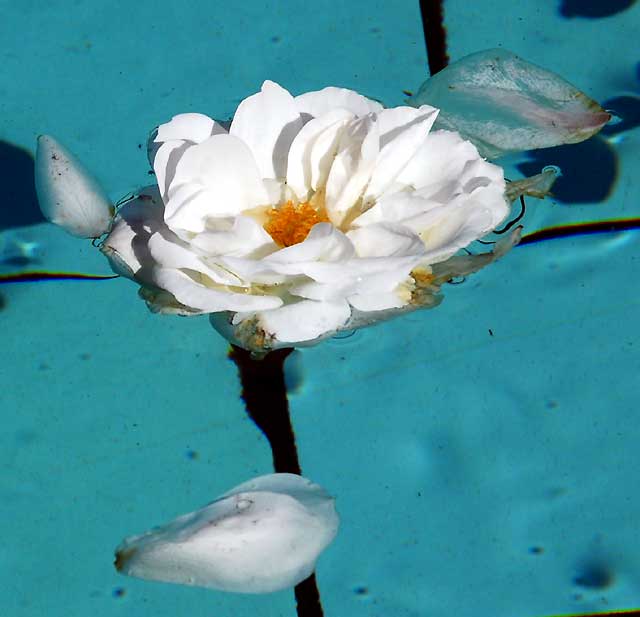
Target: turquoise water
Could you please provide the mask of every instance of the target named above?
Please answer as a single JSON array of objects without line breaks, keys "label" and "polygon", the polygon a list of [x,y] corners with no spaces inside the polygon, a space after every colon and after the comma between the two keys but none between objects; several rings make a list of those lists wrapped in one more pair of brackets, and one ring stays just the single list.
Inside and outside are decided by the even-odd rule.
[{"label": "turquoise water", "polygon": [[[640,516],[637,402],[639,393],[638,231],[555,240],[520,248],[459,286],[447,286],[443,305],[298,352],[288,360],[291,411],[303,472],[335,495],[342,522],[338,537],[319,560],[317,576],[326,616],[540,616],[640,606]],[[242,481],[272,470],[268,443],[244,413],[235,366],[227,358],[227,345],[202,318],[172,318],[149,314],[128,280],[0,285],[0,384],[3,418],[0,447],[0,519],[4,533],[0,549],[0,614],[15,617],[149,615],[287,616],[296,614],[290,590],[265,596],[232,595],[125,578],[113,570],[113,550],[121,539],[201,506]],[[39,268],[109,274],[106,260],[92,247],[41,221],[33,200],[30,158],[38,133],[55,134],[95,172],[114,200],[149,181],[144,145],[149,130],[178,112],[199,111],[224,119],[268,77],[297,93],[331,84],[350,87],[390,105],[399,103],[428,76],[418,2],[245,2],[241,4],[69,1],[11,3],[0,0],[0,174],[6,195],[0,200],[0,273]],[[605,17],[562,16],[570,2],[445,1],[450,58],[499,45],[557,72],[602,103],[617,98],[624,122],[583,146],[514,157],[505,163],[510,178],[556,161],[566,171],[553,200],[529,202],[524,231],[576,221],[638,216],[640,199],[637,116],[640,97],[637,44],[640,5]]]}]

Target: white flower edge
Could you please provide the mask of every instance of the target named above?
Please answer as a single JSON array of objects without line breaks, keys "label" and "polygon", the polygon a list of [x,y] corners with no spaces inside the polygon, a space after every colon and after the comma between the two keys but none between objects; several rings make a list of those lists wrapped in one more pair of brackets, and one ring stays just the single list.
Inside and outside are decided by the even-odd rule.
[{"label": "white flower edge", "polygon": [[126,538],[116,550],[115,567],[121,573],[139,578],[239,593],[269,593],[295,586],[314,572],[318,557],[335,538],[339,525],[334,499],[320,486],[301,476],[285,473],[261,476],[240,484],[199,510],[180,516],[171,522],[143,534]]},{"label": "white flower edge", "polygon": [[[353,308],[348,318],[339,326],[325,331],[313,339],[294,343],[296,347],[309,347],[343,332],[371,326],[417,310],[437,307],[443,300],[441,289],[442,285],[454,279],[472,274],[496,261],[517,245],[521,237],[522,227],[518,226],[495,244],[492,251],[480,254],[455,256],[431,267],[431,272],[425,271],[422,277],[418,271],[414,273],[415,283],[409,303],[401,307],[377,311],[359,311]],[[209,321],[216,331],[233,344],[252,352],[256,357],[260,357],[273,350],[294,346],[291,342],[279,340],[266,321],[259,316],[254,316],[238,320],[236,314],[231,312],[209,314]]]}]

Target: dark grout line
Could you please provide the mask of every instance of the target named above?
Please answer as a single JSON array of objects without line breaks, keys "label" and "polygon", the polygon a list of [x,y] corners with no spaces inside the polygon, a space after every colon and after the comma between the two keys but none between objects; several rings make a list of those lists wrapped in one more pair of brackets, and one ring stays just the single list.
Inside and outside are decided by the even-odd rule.
[{"label": "dark grout line", "polygon": [[[301,475],[301,471],[289,409],[284,373],[284,360],[294,350],[290,348],[272,351],[260,360],[254,359],[249,352],[232,344],[228,357],[237,365],[242,389],[241,394],[248,415],[269,441],[272,452],[274,470],[278,473],[290,473]],[[295,587],[296,608],[298,617],[324,617],[319,592],[314,573]]]},{"label": "dark grout line", "polygon": [[449,62],[447,51],[446,29],[444,23],[444,17],[443,0],[420,0],[420,7],[423,26],[423,30],[430,73],[432,76],[446,67]]}]

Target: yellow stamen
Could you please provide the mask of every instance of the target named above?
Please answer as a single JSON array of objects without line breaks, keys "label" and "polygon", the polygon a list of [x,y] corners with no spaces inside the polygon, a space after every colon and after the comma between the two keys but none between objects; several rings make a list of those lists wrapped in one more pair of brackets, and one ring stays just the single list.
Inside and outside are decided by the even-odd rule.
[{"label": "yellow stamen", "polygon": [[315,224],[329,220],[323,211],[319,211],[308,202],[304,202],[294,205],[292,201],[288,201],[279,208],[273,207],[266,213],[268,219],[264,226],[264,228],[278,245],[286,247],[302,242]]}]

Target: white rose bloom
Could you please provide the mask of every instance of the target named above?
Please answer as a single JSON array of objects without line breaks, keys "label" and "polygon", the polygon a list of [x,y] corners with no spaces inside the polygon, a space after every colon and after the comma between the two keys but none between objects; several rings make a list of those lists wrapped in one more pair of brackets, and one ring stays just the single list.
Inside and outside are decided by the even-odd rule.
[{"label": "white rose bloom", "polygon": [[473,144],[451,131],[430,131],[439,111],[429,106],[387,108],[352,91],[333,87],[295,97],[274,82],[266,81],[259,92],[241,102],[228,129],[203,114],[180,114],[158,128],[149,149],[158,183],[121,208],[102,247],[115,270],[141,284],[141,294],[153,310],[183,314],[210,314],[213,325],[232,341],[252,351],[263,352],[277,347],[312,344],[340,330],[367,325],[402,312],[437,304],[439,285],[454,276],[473,272],[502,254],[518,239],[515,233],[490,254],[453,257],[461,249],[495,229],[509,213],[502,168],[482,160]]}]

